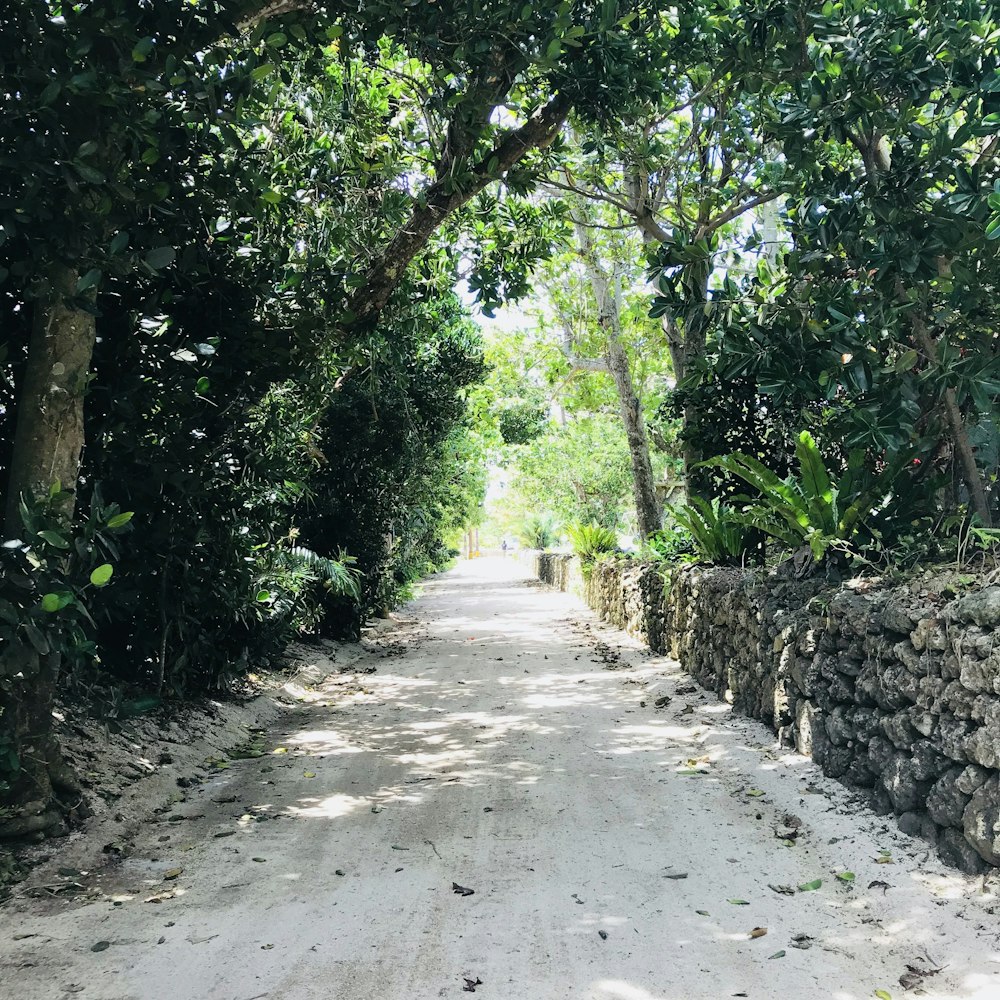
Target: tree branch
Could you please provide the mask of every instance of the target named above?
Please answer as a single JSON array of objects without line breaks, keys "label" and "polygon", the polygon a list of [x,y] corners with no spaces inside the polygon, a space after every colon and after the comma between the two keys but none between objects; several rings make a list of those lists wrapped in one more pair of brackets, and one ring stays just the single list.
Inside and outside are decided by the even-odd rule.
[{"label": "tree branch", "polygon": [[766,192],[738,205],[732,206],[706,222],[697,232],[696,239],[700,239],[716,230],[732,220],[741,216],[752,209],[776,199],[781,194],[777,192]]}]

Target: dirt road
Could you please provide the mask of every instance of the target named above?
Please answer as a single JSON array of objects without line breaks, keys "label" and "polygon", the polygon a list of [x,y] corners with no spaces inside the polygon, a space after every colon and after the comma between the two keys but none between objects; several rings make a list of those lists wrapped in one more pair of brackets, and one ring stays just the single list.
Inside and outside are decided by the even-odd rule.
[{"label": "dirt road", "polygon": [[733,717],[667,660],[652,657],[619,633],[600,625],[572,599],[526,582],[512,561],[482,560],[434,580],[409,608],[393,655],[359,663],[378,671],[340,676],[261,741],[263,757],[234,761],[147,827],[129,857],[111,865],[96,846],[87,902],[18,898],[0,913],[0,997],[9,1000],[424,1000],[473,992],[499,1000],[721,1000],[729,997],[850,1000],[907,995],[899,977],[926,998],[976,1000],[1000,997],[1000,923],[995,886],[945,869],[888,821],[874,817],[806,761],[777,748],[765,728]]}]

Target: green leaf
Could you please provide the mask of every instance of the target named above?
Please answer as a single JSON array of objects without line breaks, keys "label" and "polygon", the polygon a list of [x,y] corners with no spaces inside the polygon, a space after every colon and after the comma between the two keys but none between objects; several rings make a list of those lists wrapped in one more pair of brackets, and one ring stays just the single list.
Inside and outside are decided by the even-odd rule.
[{"label": "green leaf", "polygon": [[816,879],[812,881],[798,885],[798,891],[803,892],[814,891],[819,889],[823,883],[821,879]]},{"label": "green leaf", "polygon": [[50,545],[64,550],[70,548],[70,543],[62,535],[52,530],[46,529],[38,532],[38,536]]},{"label": "green leaf", "polygon": [[734,905],[745,906],[750,904],[747,900],[735,898],[732,898],[727,900],[730,904]]},{"label": "green leaf", "polygon": [[134,517],[134,512],[125,512],[115,515],[107,521],[107,527],[112,529],[121,527],[128,523]]},{"label": "green leaf", "polygon": [[90,575],[90,582],[96,587],[102,587],[107,585],[113,574],[113,566],[110,564],[102,564],[93,570]]},{"label": "green leaf", "polygon": [[52,650],[48,640],[45,636],[37,627],[29,623],[25,623],[24,628],[31,644],[40,655],[46,655]]},{"label": "green leaf", "polygon": [[101,269],[93,268],[84,274],[77,282],[77,293],[84,292],[97,285],[101,278],[103,273]]},{"label": "green leaf", "polygon": [[891,994],[885,990],[879,989],[874,991],[874,996],[880,1000],[892,1000]]},{"label": "green leaf", "polygon": [[42,609],[49,613],[54,613],[59,611],[65,606],[62,602],[59,594],[53,593],[47,593],[42,597],[41,604]]},{"label": "green leaf", "polygon": [[837,873],[836,878],[846,883],[850,883],[854,881],[856,877],[854,873],[849,871],[844,871],[846,872]]},{"label": "green leaf", "polygon": [[127,248],[130,238],[128,231],[122,230],[117,233],[110,243],[108,249],[109,254],[113,256],[119,254]]},{"label": "green leaf", "polygon": [[203,395],[209,391],[210,387],[210,381],[207,377],[203,376],[197,380],[196,387],[196,392]]},{"label": "green leaf", "polygon": [[271,599],[271,593],[267,590],[263,590],[257,591],[256,598],[257,602],[264,603]]},{"label": "green leaf", "polygon": [[174,248],[170,246],[163,246],[152,250],[147,253],[144,258],[145,263],[154,269],[159,269],[167,266],[174,261],[176,257],[176,253]]},{"label": "green leaf", "polygon": [[281,194],[277,191],[273,189],[267,189],[260,196],[261,200],[270,204],[278,204],[281,200]]},{"label": "green leaf", "polygon": [[132,51],[132,58],[134,62],[139,63],[145,62],[148,56],[152,52],[154,45],[154,41],[152,37],[145,37],[136,44]]}]

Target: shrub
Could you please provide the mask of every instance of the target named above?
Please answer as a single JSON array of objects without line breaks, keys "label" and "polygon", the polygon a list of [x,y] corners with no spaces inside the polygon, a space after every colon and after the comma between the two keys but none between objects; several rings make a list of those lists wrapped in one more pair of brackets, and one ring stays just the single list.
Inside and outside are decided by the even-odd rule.
[{"label": "shrub", "polygon": [[[783,480],[756,459],[741,453],[711,459],[703,465],[720,468],[740,478],[759,492],[758,497],[739,497],[749,505],[738,516],[745,526],[756,528],[794,548],[808,545],[815,559],[820,562],[831,547],[846,548],[862,526],[869,523],[878,509],[884,507],[892,494],[892,487],[905,461],[901,456],[876,474],[866,468],[864,451],[851,451],[845,470],[837,481],[831,478],[816,444],[809,432],[802,431],[795,446],[800,475],[790,475]],[[873,528],[871,533],[878,538],[878,530]]]},{"label": "shrub", "polygon": [[568,527],[567,531],[575,553],[585,565],[593,562],[601,555],[617,551],[617,534],[612,530],[593,523],[589,525],[580,524]]},{"label": "shrub", "polygon": [[706,562],[721,564],[741,563],[749,548],[748,536],[749,529],[741,514],[731,507],[715,499],[710,503],[701,497],[693,496],[686,504],[672,507],[670,511],[676,522],[689,536],[699,559]]},{"label": "shrub", "polygon": [[519,535],[526,545],[536,549],[545,549],[552,545],[557,539],[558,523],[552,514],[544,514],[540,515],[534,515],[526,519],[519,530]]}]

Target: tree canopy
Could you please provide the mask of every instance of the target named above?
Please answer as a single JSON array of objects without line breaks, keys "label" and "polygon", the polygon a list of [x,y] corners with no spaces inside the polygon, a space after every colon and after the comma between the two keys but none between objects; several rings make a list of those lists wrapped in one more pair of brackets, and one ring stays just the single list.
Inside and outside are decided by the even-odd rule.
[{"label": "tree canopy", "polygon": [[[0,12],[0,477],[5,499],[5,544],[0,553],[0,791],[10,803],[0,834],[57,830],[79,799],[78,780],[61,765],[50,714],[57,698],[88,698],[112,712],[133,699],[158,700],[229,684],[300,636],[356,633],[366,617],[393,606],[421,574],[448,562],[465,527],[482,520],[490,469],[501,469],[518,526],[536,541],[598,528],[634,535],[638,549],[662,558],[781,559],[797,546],[826,568],[941,552],[954,532],[989,532],[998,511],[996,295],[1000,217],[1000,31],[991,9],[967,0],[707,1],[669,7],[640,0],[394,3],[323,0],[11,0]],[[485,338],[477,321],[520,303],[504,334]]]}]

